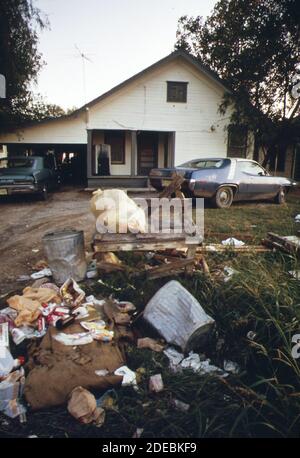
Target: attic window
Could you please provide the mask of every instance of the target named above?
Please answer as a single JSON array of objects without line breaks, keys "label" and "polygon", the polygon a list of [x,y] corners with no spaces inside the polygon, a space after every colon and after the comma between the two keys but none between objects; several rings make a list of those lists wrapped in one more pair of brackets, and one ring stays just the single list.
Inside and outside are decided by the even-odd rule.
[{"label": "attic window", "polygon": [[167,81],[167,102],[186,103],[187,101],[187,82],[181,82]]}]

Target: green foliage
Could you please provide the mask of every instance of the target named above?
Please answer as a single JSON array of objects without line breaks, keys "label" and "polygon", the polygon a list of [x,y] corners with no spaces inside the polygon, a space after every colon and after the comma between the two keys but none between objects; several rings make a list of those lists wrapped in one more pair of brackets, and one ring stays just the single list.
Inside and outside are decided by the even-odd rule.
[{"label": "green foliage", "polygon": [[265,0],[257,2],[256,0],[219,0],[212,13],[205,21],[200,17],[183,17],[179,19],[176,47],[189,51],[218,74],[233,90],[233,94],[225,97],[220,110],[224,112],[231,103],[236,107],[231,122],[239,124],[245,123],[256,132],[257,146],[264,146],[269,156],[276,154],[297,136],[298,126],[291,120],[300,113],[299,106],[291,95],[292,80],[299,62],[300,33],[299,29],[300,15],[297,0]]},{"label": "green foliage", "polygon": [[59,107],[45,103],[40,96],[34,96],[31,89],[32,83],[36,82],[37,76],[39,71],[43,65],[42,57],[38,50],[38,32],[48,26],[48,20],[37,7],[35,7],[32,0],[1,0],[0,5],[0,73],[4,75],[6,79],[7,98],[0,100],[0,130],[3,131],[29,121],[40,120],[51,117],[56,117],[66,113]]}]

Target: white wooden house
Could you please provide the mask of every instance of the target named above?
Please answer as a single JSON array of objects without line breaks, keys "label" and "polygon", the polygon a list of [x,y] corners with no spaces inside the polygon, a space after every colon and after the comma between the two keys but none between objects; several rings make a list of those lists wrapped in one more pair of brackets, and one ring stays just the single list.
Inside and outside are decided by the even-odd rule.
[{"label": "white wooden house", "polygon": [[[0,143],[7,146],[9,154],[21,154],[25,152],[40,154],[53,149],[61,160],[64,154],[76,155],[78,168],[90,187],[103,186],[138,187],[147,185],[147,177],[151,168],[178,165],[193,158],[210,157],[224,157],[228,155],[246,156],[253,157],[253,137],[246,129],[243,135],[228,135],[228,128],[231,114],[229,109],[225,116],[220,114],[219,107],[224,94],[228,90],[219,78],[190,55],[182,51],[176,51],[82,107],[72,114],[56,119],[33,124],[0,136]],[[110,154],[110,163],[107,168],[102,159],[106,152]]]}]

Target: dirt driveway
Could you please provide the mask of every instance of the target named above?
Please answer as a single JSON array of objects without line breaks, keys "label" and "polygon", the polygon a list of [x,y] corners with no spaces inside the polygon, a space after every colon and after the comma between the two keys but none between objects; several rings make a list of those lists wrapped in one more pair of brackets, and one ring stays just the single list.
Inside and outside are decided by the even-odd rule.
[{"label": "dirt driveway", "polygon": [[[17,278],[22,275],[27,275],[33,272],[33,267],[36,262],[45,258],[43,253],[41,239],[46,232],[67,227],[84,230],[86,246],[90,243],[94,227],[94,217],[89,211],[89,205],[90,193],[77,189],[65,190],[52,194],[47,202],[38,201],[35,196],[21,196],[0,199],[0,295],[23,287],[27,283],[17,282]],[[39,250],[38,252],[31,250]]]}]

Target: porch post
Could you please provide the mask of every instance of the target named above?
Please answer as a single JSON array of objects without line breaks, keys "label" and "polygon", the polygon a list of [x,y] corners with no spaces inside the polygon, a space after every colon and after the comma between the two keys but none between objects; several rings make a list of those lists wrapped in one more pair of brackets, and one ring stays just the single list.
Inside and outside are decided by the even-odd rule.
[{"label": "porch post", "polygon": [[168,144],[169,148],[168,155],[168,160],[169,164],[168,165],[169,167],[173,167],[175,162],[175,132],[170,132],[169,135],[169,140]]},{"label": "porch post", "polygon": [[88,178],[92,178],[92,130],[88,130],[87,133],[87,176]]},{"label": "porch post", "polygon": [[136,168],[137,149],[137,133],[136,131],[132,131],[131,134],[131,175],[132,177],[137,175]]}]

